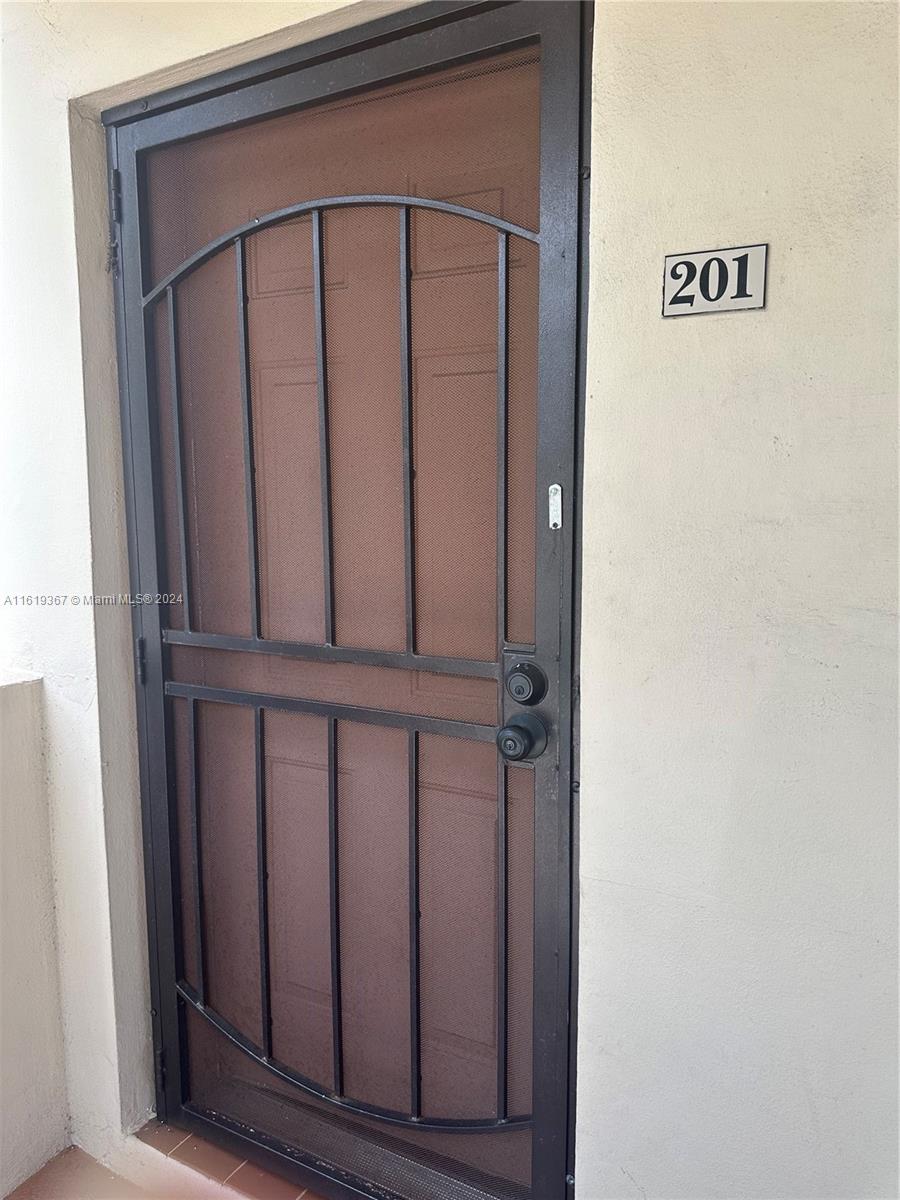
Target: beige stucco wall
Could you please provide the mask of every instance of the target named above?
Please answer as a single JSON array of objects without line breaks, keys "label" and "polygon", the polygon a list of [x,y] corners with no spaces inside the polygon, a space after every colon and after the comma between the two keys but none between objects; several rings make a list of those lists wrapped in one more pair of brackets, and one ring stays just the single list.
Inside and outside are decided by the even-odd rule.
[{"label": "beige stucco wall", "polygon": [[[599,3],[595,36],[590,349],[585,488],[578,1191],[579,1198],[888,1197],[896,1194],[896,286],[896,6],[877,3],[672,3]],[[372,14],[329,3],[4,4],[3,133],[4,388],[8,429],[0,464],[4,590],[71,594],[126,588],[109,282],[104,273],[103,163],[94,96],[73,107],[71,173],[68,101],[152,72],[130,95],[325,31],[326,23]],[[127,611],[0,610],[0,656],[44,676],[68,1095],[74,1138],[94,1153],[109,1153],[146,1111],[151,1095]],[[664,253],[763,240],[771,244],[769,307],[761,312],[662,322],[658,297]],[[309,17],[309,24],[234,52],[227,47]],[[215,60],[172,72],[171,66],[212,51]]]},{"label": "beige stucco wall", "polygon": [[[896,6],[876,3],[612,3],[598,6],[595,38],[590,377],[585,461],[579,1178],[582,1198],[889,1197],[896,1196],[896,997],[897,173]],[[663,321],[658,311],[663,254],[761,241],[771,243],[767,310]]]}]

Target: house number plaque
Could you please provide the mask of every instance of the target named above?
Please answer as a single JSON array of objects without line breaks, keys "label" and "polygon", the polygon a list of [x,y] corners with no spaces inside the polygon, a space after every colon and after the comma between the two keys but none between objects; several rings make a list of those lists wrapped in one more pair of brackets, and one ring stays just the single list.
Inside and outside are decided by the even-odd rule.
[{"label": "house number plaque", "polygon": [[767,243],[671,255],[665,257],[662,316],[669,317],[764,308],[766,295]]}]

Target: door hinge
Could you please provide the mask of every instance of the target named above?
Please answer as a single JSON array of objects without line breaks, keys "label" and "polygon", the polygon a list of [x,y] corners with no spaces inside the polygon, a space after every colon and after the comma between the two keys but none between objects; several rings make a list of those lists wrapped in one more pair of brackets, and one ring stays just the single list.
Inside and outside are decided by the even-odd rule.
[{"label": "door hinge", "polygon": [[115,237],[111,237],[107,249],[107,255],[106,270],[108,274],[112,274],[118,277],[119,261],[119,245],[118,241]]},{"label": "door hinge", "polygon": [[106,267],[107,273],[118,277],[119,269],[119,251],[118,228],[121,223],[121,176],[118,169],[112,168],[110,172],[109,179],[110,203],[110,232],[107,250],[107,258]]},{"label": "door hinge", "polygon": [[165,1089],[166,1072],[165,1063],[165,1051],[161,1048],[155,1051],[155,1076],[157,1092],[162,1093]]},{"label": "door hinge", "polygon": [[119,243],[117,231],[121,223],[122,210],[121,191],[121,176],[118,169],[112,168],[110,172],[109,180],[110,198],[110,233],[107,251],[107,260],[106,267],[107,273],[118,277],[119,269]]},{"label": "door hinge", "polygon": [[122,215],[121,175],[119,170],[114,168],[110,172],[110,204],[111,218],[114,224],[120,224]]},{"label": "door hinge", "polygon": [[146,685],[146,642],[144,636],[137,636],[135,644],[135,659],[137,680],[140,685]]}]

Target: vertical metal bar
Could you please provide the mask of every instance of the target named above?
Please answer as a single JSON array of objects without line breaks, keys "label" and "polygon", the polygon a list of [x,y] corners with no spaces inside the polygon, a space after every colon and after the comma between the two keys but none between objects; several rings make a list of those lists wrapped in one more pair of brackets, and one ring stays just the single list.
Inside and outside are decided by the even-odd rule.
[{"label": "vertical metal bar", "polygon": [[547,521],[536,522],[535,659],[547,670],[549,687],[544,709],[555,717],[549,751],[535,762],[534,856],[533,1113],[535,1131],[531,1184],[533,1195],[560,1200],[565,1193],[568,1106],[568,1034],[570,1013],[571,839],[572,558],[575,412],[577,365],[580,166],[579,157],[580,23],[582,5],[552,5],[553,17],[541,30],[540,227],[538,322],[537,496],[545,496],[551,483],[561,485],[564,503],[564,528],[552,532]]},{"label": "vertical metal bar", "polygon": [[329,850],[331,953],[331,981],[334,1093],[338,1096],[343,1095],[342,999],[341,994],[339,872],[337,757],[336,718],[328,718],[327,725]]},{"label": "vertical metal bar", "polygon": [[509,293],[508,256],[509,235],[501,230],[498,235],[498,302],[497,325],[497,590],[498,661],[506,640],[507,624],[507,490],[508,410],[509,374],[509,340],[508,327]]},{"label": "vertical metal bar", "polygon": [[204,934],[204,914],[201,837],[201,825],[199,809],[199,773],[196,701],[188,698],[188,730],[190,797],[191,843],[195,923],[196,927],[196,986],[201,1005],[206,1003]]},{"label": "vertical metal bar", "polygon": [[497,1016],[496,1020],[497,1036],[497,1119],[502,1120],[508,1116],[508,1074],[507,1067],[508,1033],[508,808],[507,775],[505,761],[498,754],[498,772],[497,783],[498,801],[497,824]]},{"label": "vertical metal bar", "polygon": [[184,624],[185,631],[191,632],[190,588],[186,526],[186,515],[188,504],[184,466],[180,394],[179,354],[176,299],[173,287],[169,286],[166,290],[168,312],[169,334],[170,382],[177,501]]},{"label": "vertical metal bar", "polygon": [[249,341],[246,282],[246,263],[244,237],[238,237],[235,241],[238,332],[242,407],[246,499],[252,635],[256,640],[261,636],[260,627],[259,578],[257,524],[251,387],[250,380]]},{"label": "vertical metal bar", "polygon": [[312,243],[318,398],[323,564],[325,630],[325,643],[330,646],[334,644],[334,608],[330,452],[327,367],[324,298],[325,290],[323,236],[323,218],[321,210],[312,211]]},{"label": "vertical metal bar", "polygon": [[266,809],[264,719],[263,710],[257,706],[254,711],[255,767],[256,782],[257,864],[260,975],[262,1047],[264,1057],[269,1058],[272,1052],[272,1020],[271,1015],[268,906],[267,833],[267,813]]},{"label": "vertical metal bar", "polygon": [[421,1045],[420,1022],[420,973],[419,848],[418,777],[418,731],[410,730],[408,737],[409,881],[409,950],[410,972],[410,1077],[411,1089],[410,1112],[415,1119],[421,1116]]},{"label": "vertical metal bar", "polygon": [[[155,358],[151,331],[141,311],[147,270],[149,231],[140,216],[147,213],[146,179],[135,148],[134,127],[112,131],[113,164],[121,173],[120,268],[115,279],[117,306],[116,316],[122,413],[123,459],[132,594],[164,593],[164,533],[158,521],[157,492],[160,458],[154,406]],[[146,639],[146,680],[136,688],[148,931],[150,942],[151,1019],[155,1051],[164,1050],[170,1067],[163,1077],[157,1076],[156,1103],[160,1118],[175,1117],[187,1096],[185,1013],[174,992],[179,969],[176,923],[181,915],[175,907],[178,872],[174,858],[176,825],[168,791],[165,700],[162,683],[166,663],[162,643],[161,605],[134,605],[133,633]],[[114,686],[106,701],[116,704]]]},{"label": "vertical metal bar", "polygon": [[416,647],[414,533],[413,391],[412,384],[411,323],[410,211],[409,206],[403,206],[400,211],[400,330],[401,380],[404,504],[405,593],[406,605],[406,650],[413,654]]}]

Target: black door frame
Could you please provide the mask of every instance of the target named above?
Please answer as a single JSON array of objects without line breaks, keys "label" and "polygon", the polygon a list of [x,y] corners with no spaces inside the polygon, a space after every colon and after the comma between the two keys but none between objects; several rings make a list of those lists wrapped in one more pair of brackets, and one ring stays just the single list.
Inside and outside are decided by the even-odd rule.
[{"label": "black door frame", "polygon": [[[559,576],[562,592],[547,613],[538,602],[536,640],[558,648],[559,722],[552,807],[540,804],[541,782],[536,786],[536,874],[543,883],[535,907],[536,960],[556,966],[535,973],[534,1011],[551,1015],[534,1039],[534,1200],[559,1200],[574,1187],[575,1019],[577,904],[577,738],[581,448],[585,386],[587,286],[587,212],[592,4],[571,0],[515,0],[511,4],[430,0],[398,14],[106,111],[116,295],[116,319],[131,595],[160,594],[158,545],[163,545],[159,506],[154,500],[158,448],[152,419],[143,302],[146,269],[141,227],[142,191],[141,153],[152,147],[282,112],[533,41],[542,43],[540,346],[563,345],[564,371],[542,351],[540,362],[537,571]],[[272,1138],[257,1134],[253,1140],[225,1117],[214,1121],[182,1103],[187,1086],[183,1006],[176,995],[177,881],[172,871],[172,820],[165,692],[165,658],[160,606],[136,604],[132,608],[136,655],[136,685],[157,1114],[217,1141],[335,1199],[374,1195],[361,1181],[334,1180]],[[563,538],[551,539],[543,534],[547,480],[563,484]]]}]

